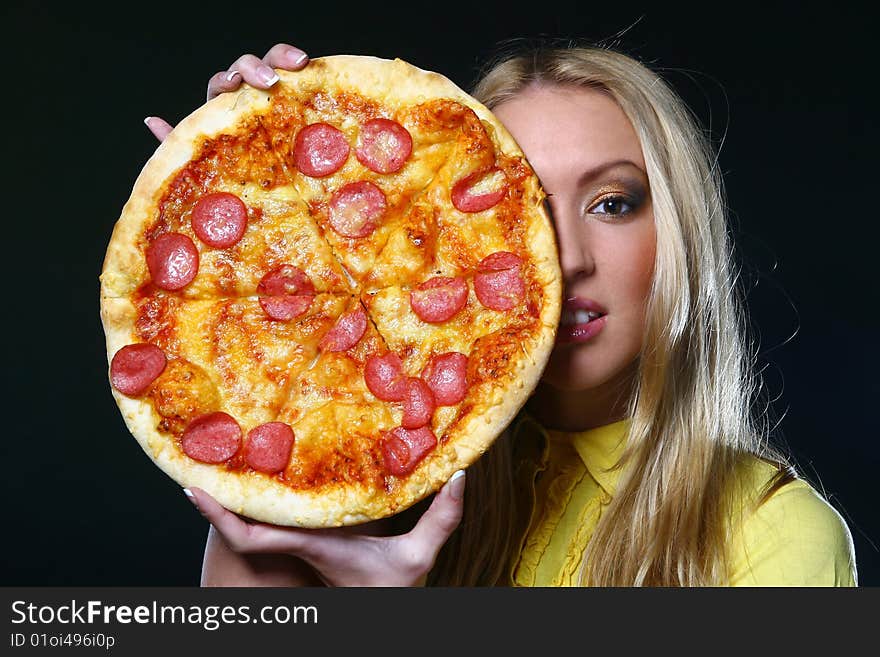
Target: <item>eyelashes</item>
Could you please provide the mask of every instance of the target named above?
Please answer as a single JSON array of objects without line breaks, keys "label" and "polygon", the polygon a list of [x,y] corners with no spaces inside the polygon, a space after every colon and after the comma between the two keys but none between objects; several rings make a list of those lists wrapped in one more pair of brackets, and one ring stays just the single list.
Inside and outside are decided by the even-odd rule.
[{"label": "eyelashes", "polygon": [[[649,194],[642,184],[616,184],[612,187],[608,186],[592,192],[584,191],[578,194],[582,199],[583,205],[580,213],[583,220],[592,219],[597,219],[601,221],[621,221],[641,211],[643,207],[649,198]],[[553,211],[551,204],[555,195],[551,193],[545,193],[544,206],[548,213],[553,217]],[[565,206],[567,194],[562,194],[560,202]]]},{"label": "eyelashes", "polygon": [[584,218],[589,218],[589,215],[598,215],[599,220],[621,220],[639,212],[649,197],[649,189],[641,180],[627,176],[619,179],[606,180],[605,184],[591,190],[585,190],[585,201],[590,203],[584,213]]},{"label": "eyelashes", "polygon": [[590,207],[587,211],[588,214],[599,214],[613,216],[625,216],[631,214],[636,211],[641,204],[641,199],[635,198],[631,196],[622,194],[612,194],[604,197]]}]

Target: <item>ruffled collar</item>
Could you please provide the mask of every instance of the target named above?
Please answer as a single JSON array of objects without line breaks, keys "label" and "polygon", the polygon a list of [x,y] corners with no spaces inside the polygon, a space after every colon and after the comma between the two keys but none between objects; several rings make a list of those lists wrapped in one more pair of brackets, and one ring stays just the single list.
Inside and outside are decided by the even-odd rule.
[{"label": "ruffled collar", "polygon": [[626,447],[626,438],[632,418],[625,418],[613,423],[578,432],[565,432],[553,430],[546,430],[548,438],[570,443],[575,449],[590,474],[607,494],[614,495],[621,469],[616,467]]}]

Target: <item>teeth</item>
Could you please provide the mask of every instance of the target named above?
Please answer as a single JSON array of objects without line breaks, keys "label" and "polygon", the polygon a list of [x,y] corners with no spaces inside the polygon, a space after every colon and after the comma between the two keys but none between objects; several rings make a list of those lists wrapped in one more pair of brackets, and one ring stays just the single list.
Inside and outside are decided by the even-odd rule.
[{"label": "teeth", "polygon": [[600,313],[580,309],[573,311],[563,311],[561,319],[561,324],[564,326],[568,325],[583,324],[587,323],[601,316]]}]

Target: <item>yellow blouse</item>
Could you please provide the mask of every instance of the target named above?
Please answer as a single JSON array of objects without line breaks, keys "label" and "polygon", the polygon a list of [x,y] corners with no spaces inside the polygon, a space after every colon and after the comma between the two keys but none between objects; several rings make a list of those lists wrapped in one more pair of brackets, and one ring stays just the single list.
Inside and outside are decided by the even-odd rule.
[{"label": "yellow blouse", "polygon": [[[614,467],[623,451],[629,419],[578,433],[547,431],[527,416],[516,425],[514,437],[519,465],[517,475],[520,497],[533,508],[519,554],[512,568],[512,583],[517,586],[577,586],[583,553],[592,533],[614,493],[619,473]],[[733,586],[857,586],[854,548],[850,532],[841,515],[804,480],[795,480],[781,487],[763,504],[746,516],[731,545],[732,573],[729,584]],[[775,467],[755,457],[749,465],[747,482],[756,495],[776,472]]]}]

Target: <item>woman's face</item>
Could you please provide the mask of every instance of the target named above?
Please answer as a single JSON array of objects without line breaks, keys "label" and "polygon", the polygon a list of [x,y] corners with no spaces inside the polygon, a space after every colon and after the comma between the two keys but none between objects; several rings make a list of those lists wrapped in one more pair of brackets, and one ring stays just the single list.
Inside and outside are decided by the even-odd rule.
[{"label": "woman's face", "polygon": [[557,388],[570,391],[609,389],[631,380],[644,333],[646,303],[653,275],[656,235],[648,180],[640,143],[629,120],[611,98],[600,91],[576,87],[533,86],[492,110],[514,136],[537,174],[548,197],[547,201],[557,234],[564,285],[562,316],[558,337],[542,381]]}]

